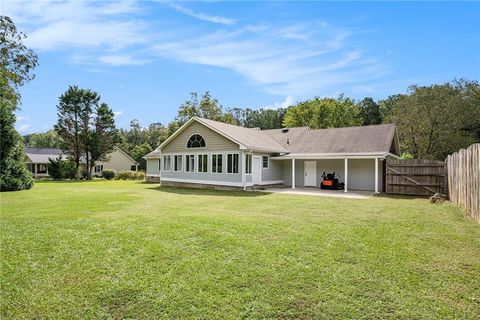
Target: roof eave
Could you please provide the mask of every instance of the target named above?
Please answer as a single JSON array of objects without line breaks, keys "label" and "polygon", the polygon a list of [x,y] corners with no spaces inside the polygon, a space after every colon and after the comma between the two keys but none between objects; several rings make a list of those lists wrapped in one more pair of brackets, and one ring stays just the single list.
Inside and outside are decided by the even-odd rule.
[{"label": "roof eave", "polygon": [[290,154],[279,156],[273,157],[271,158],[275,160],[290,159],[346,159],[344,158],[351,159],[364,159],[385,158],[389,153],[387,152],[370,152],[366,153],[341,153],[319,154],[312,153],[294,154]]}]

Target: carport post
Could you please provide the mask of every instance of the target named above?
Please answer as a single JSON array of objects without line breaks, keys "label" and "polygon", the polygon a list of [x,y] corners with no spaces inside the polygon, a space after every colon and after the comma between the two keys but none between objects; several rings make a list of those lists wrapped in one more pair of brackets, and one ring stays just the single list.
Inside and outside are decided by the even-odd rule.
[{"label": "carport post", "polygon": [[378,190],[378,158],[375,158],[375,192],[376,194],[379,193]]},{"label": "carport post", "polygon": [[348,192],[347,188],[348,182],[348,160],[346,157],[344,160],[344,181],[345,179],[344,184],[345,184],[344,187],[344,192]]},{"label": "carport post", "polygon": [[295,189],[295,159],[292,159],[292,189]]}]

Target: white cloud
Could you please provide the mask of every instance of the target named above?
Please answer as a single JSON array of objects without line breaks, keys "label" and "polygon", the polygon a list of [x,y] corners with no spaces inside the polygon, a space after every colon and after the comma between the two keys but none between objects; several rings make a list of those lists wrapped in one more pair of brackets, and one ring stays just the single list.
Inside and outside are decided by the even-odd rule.
[{"label": "white cloud", "polygon": [[118,119],[123,113],[123,111],[114,111],[114,116],[115,120],[119,120]]},{"label": "white cloud", "polygon": [[168,5],[176,10],[176,11],[201,20],[219,24],[228,25],[235,24],[236,20],[229,18],[205,14],[206,13],[196,12],[190,9],[179,5],[174,3],[169,2]]},{"label": "white cloud", "polygon": [[137,16],[143,11],[132,0],[113,2],[75,1],[3,1],[3,11],[14,19],[17,24],[22,26],[22,30],[28,34],[27,45],[34,49],[41,51],[60,51],[86,49],[103,50],[113,52],[122,50],[150,41],[147,35],[148,23]]},{"label": "white cloud", "polygon": [[273,109],[286,108],[295,104],[296,102],[294,97],[290,95],[288,96],[286,96],[284,101],[282,102],[275,102],[274,104],[265,106],[264,108],[269,109]]},{"label": "white cloud", "polygon": [[101,56],[97,59],[101,62],[105,64],[113,66],[132,65],[139,65],[143,64],[148,63],[148,60],[144,59],[140,59],[135,57],[131,55],[104,55],[106,56]]},{"label": "white cloud", "polygon": [[17,131],[21,134],[25,134],[29,133],[29,128],[30,130],[31,126],[30,124],[23,124],[17,127]]}]

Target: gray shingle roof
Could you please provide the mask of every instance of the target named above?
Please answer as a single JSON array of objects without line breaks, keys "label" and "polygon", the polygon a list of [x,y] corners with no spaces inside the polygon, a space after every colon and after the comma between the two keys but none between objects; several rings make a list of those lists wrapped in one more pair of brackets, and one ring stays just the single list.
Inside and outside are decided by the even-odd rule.
[{"label": "gray shingle roof", "polygon": [[195,117],[197,121],[216,131],[220,132],[228,138],[244,146],[248,149],[252,149],[256,151],[260,151],[276,153],[283,153],[288,151],[273,138],[261,131],[255,128],[247,128],[224,123],[207,119]]},{"label": "gray shingle roof", "polygon": [[41,148],[25,147],[25,152],[26,156],[30,159],[31,162],[36,163],[48,163],[49,158],[50,159],[55,159],[59,157],[61,154],[66,160],[66,157],[62,151],[62,150],[58,149],[48,148]]},{"label": "gray shingle roof", "polygon": [[148,155],[143,156],[143,158],[159,158],[160,156],[160,152],[158,150],[154,150],[147,154]]},{"label": "gray shingle roof", "polygon": [[[400,155],[396,134],[396,124],[390,124],[339,128],[319,129],[312,130],[307,127],[298,127],[281,129],[263,130],[256,128],[247,128],[202,118],[194,117],[189,121],[196,121],[223,135],[227,138],[247,148],[255,151],[282,154],[286,157],[297,155],[316,155],[321,156],[350,155],[385,155],[392,151],[392,145],[394,154]],[[155,150],[144,157],[159,157],[159,152]],[[174,139],[177,133],[165,141],[162,146],[168,143],[170,139]]]},{"label": "gray shingle roof", "polygon": [[299,128],[291,128],[286,132],[282,132],[282,129],[264,130],[263,132],[270,136],[287,149],[290,154],[305,154],[332,155],[339,154],[346,155],[388,153],[391,149],[392,143],[396,133],[396,128],[395,124],[377,125],[339,128],[319,129],[312,130],[305,127]]}]

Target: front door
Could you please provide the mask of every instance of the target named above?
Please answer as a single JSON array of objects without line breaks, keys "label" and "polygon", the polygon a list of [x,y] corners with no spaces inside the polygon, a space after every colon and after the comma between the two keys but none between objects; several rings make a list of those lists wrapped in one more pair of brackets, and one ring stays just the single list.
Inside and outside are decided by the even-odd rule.
[{"label": "front door", "polygon": [[317,183],[316,170],[316,161],[305,161],[304,164],[304,186],[309,186],[316,187]]},{"label": "front door", "polygon": [[254,185],[259,185],[261,181],[261,170],[262,158],[258,156],[253,156],[252,163],[252,181]]}]

